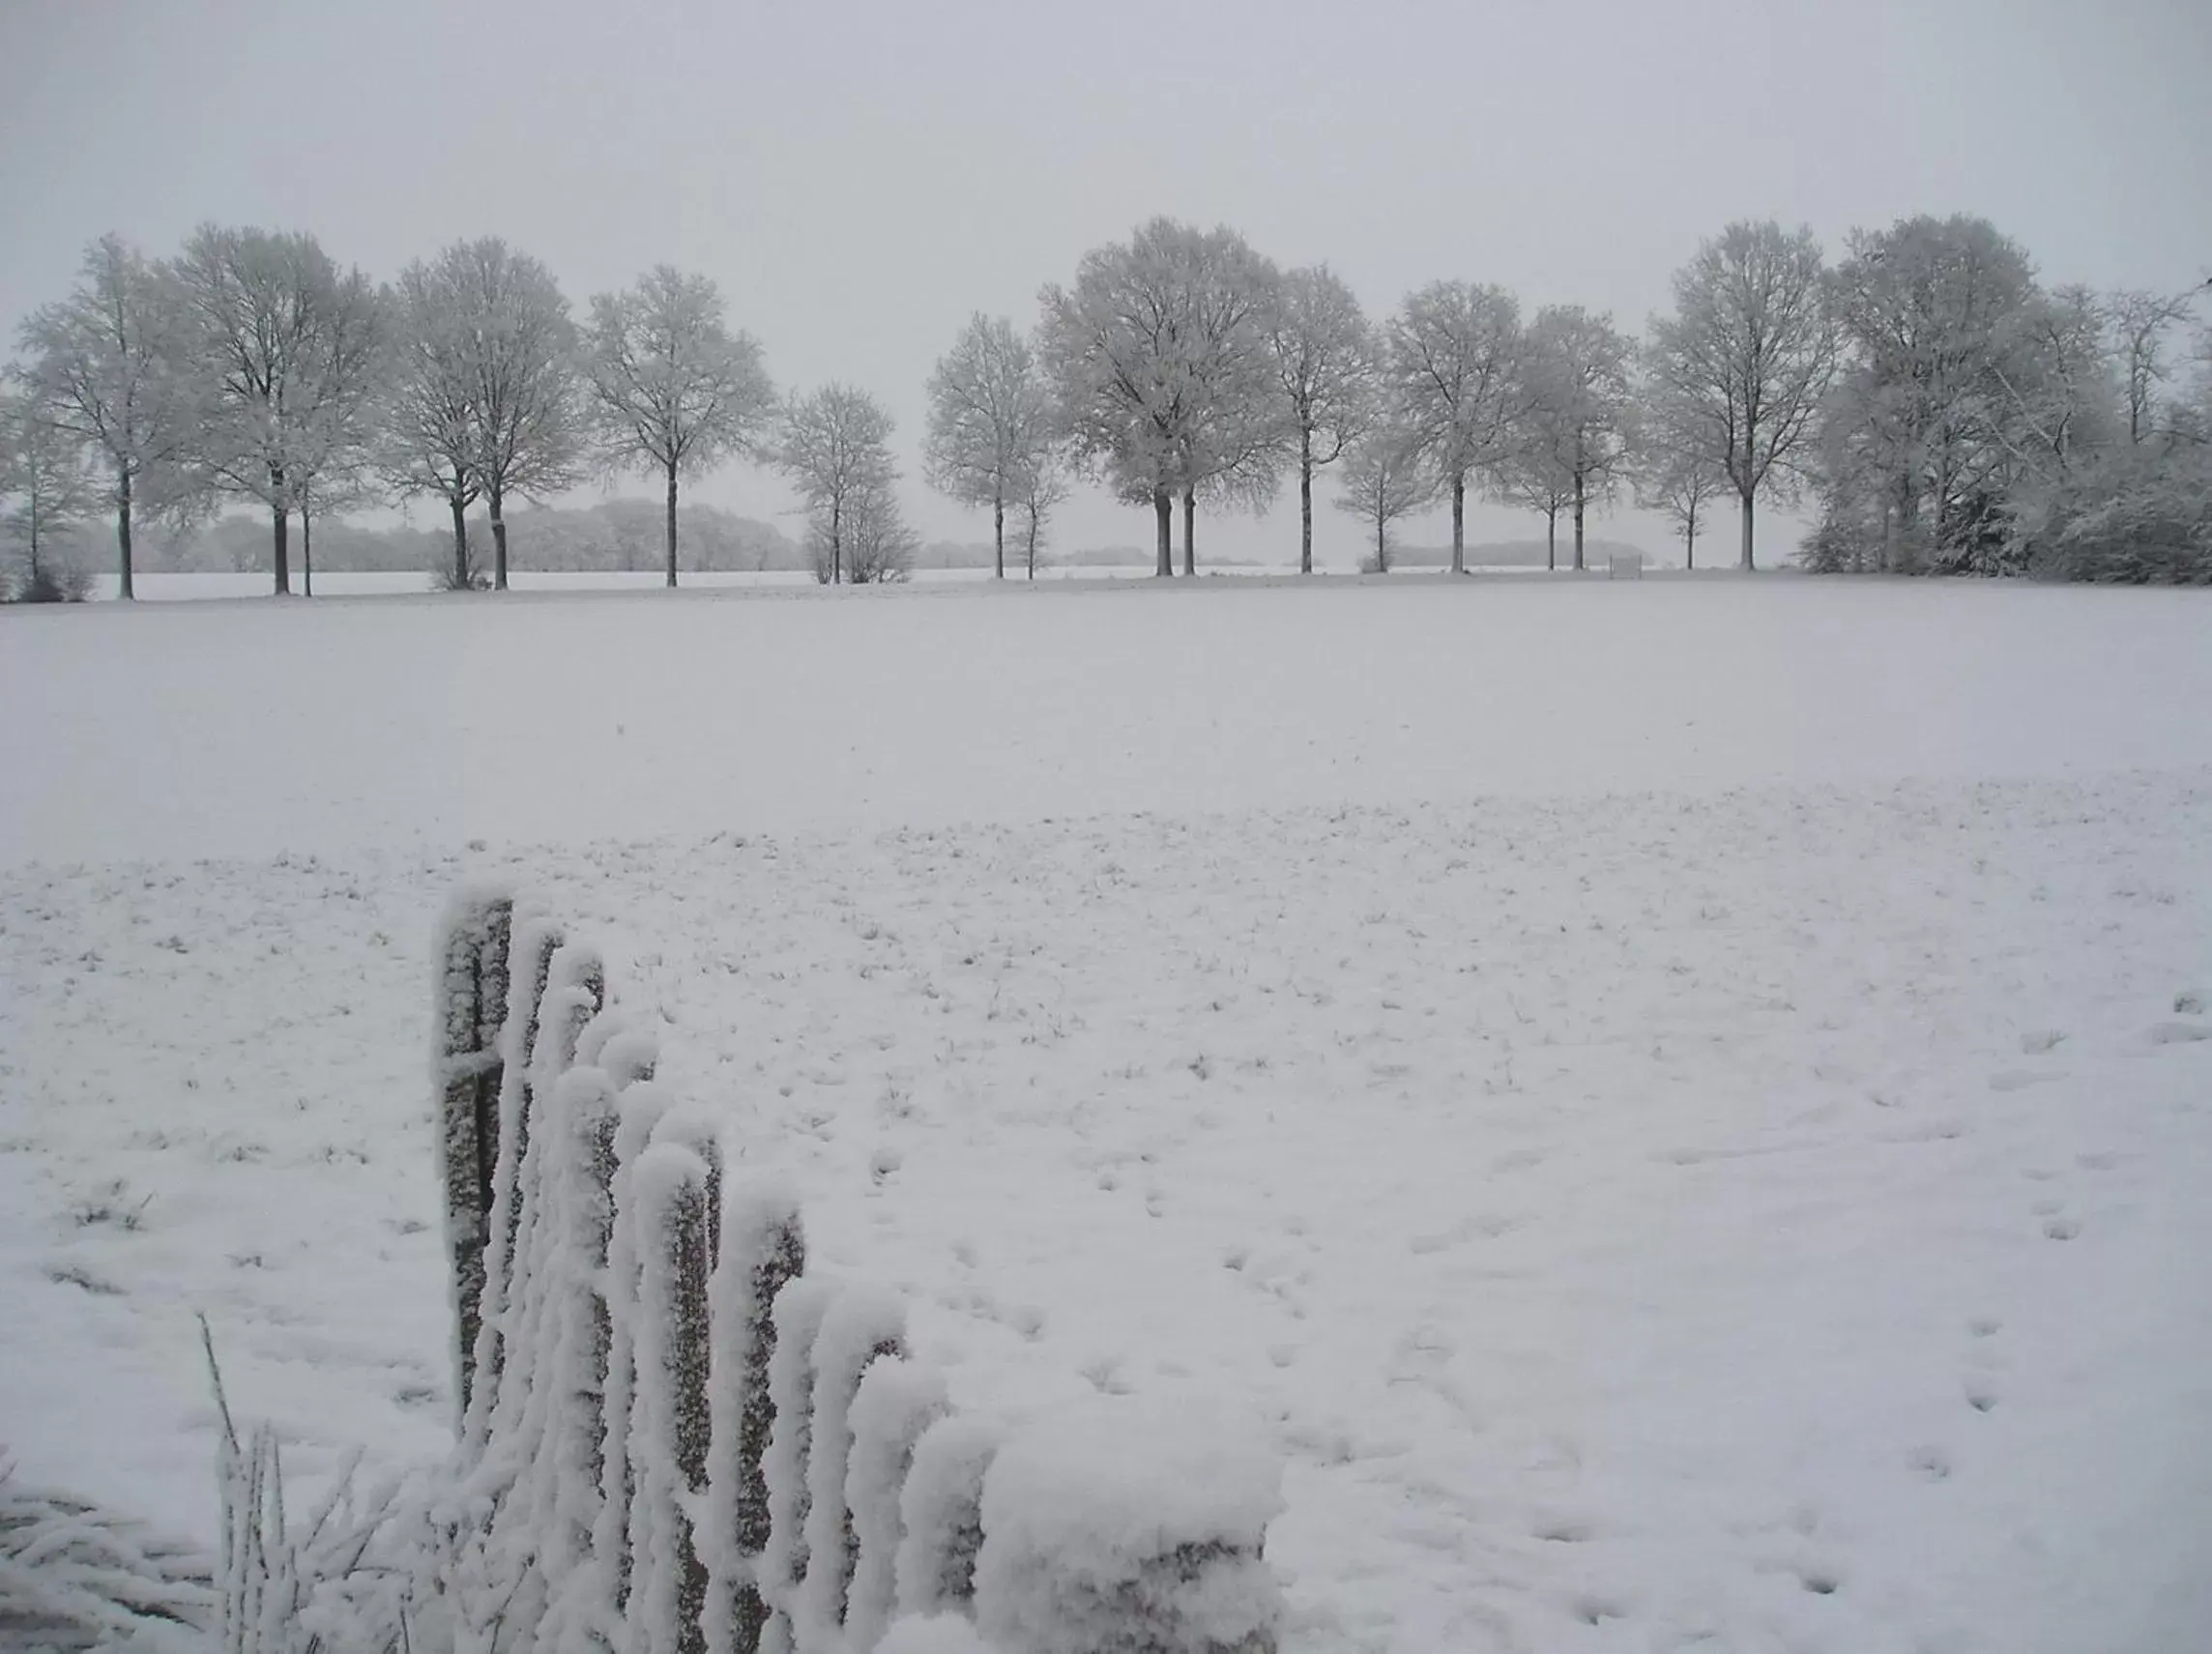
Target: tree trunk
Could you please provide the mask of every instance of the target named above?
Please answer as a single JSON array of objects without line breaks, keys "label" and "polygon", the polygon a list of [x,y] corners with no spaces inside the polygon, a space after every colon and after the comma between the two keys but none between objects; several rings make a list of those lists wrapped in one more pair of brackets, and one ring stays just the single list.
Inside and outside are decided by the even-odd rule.
[{"label": "tree trunk", "polygon": [[1576,479],[1573,506],[1573,567],[1577,572],[1586,569],[1585,528],[1586,500],[1585,479],[1579,473]]},{"label": "tree trunk", "polygon": [[119,597],[126,600],[134,598],[131,525],[132,491],[131,475],[128,470],[120,470],[117,496],[117,531],[119,561]]},{"label": "tree trunk", "polygon": [[303,499],[301,513],[302,590],[303,595],[312,596],[311,516],[309,508]]},{"label": "tree trunk", "polygon": [[1466,486],[1464,477],[1455,477],[1452,481],[1451,494],[1452,536],[1451,542],[1451,572],[1456,575],[1465,573],[1464,524]]},{"label": "tree trunk", "polygon": [[1313,467],[1310,430],[1300,429],[1300,446],[1301,574],[1310,575],[1313,571],[1312,542],[1313,537],[1313,512],[1312,500]]},{"label": "tree trunk", "polygon": [[509,569],[507,533],[503,509],[503,499],[499,490],[493,489],[487,495],[489,515],[494,543],[495,564],[493,584],[496,591],[506,591],[509,587]]},{"label": "tree trunk", "polygon": [[1039,528],[1036,512],[1033,509],[1029,514],[1027,531],[1026,547],[1027,578],[1033,583],[1035,575]]},{"label": "tree trunk", "polygon": [[1547,510],[1547,571],[1557,571],[1557,508]]},{"label": "tree trunk", "polygon": [[1685,570],[1694,570],[1695,542],[1699,513],[1694,501],[1685,515]]},{"label": "tree trunk", "polygon": [[470,584],[470,575],[465,514],[465,505],[459,498],[451,498],[449,502],[452,520],[454,552],[453,582],[455,591],[468,591]]},{"label": "tree trunk", "polygon": [[841,551],[841,499],[833,499],[831,524],[832,575],[831,582],[833,586],[842,583],[843,576]]},{"label": "tree trunk", "polygon": [[1003,581],[1005,573],[1004,563],[1004,504],[1003,494],[994,494],[994,524],[995,578]]},{"label": "tree trunk", "polygon": [[1386,539],[1387,520],[1379,514],[1376,525],[1377,531],[1376,551],[1377,572],[1386,574],[1389,570]]},{"label": "tree trunk", "polygon": [[289,511],[283,506],[272,507],[273,526],[273,562],[275,594],[279,595],[290,595],[288,545],[289,534]]},{"label": "tree trunk", "polygon": [[1155,489],[1153,497],[1156,533],[1156,559],[1155,577],[1166,578],[1173,576],[1173,496],[1165,489]]},{"label": "tree trunk", "polygon": [[1195,491],[1186,488],[1182,496],[1182,519],[1183,573],[1186,578],[1195,576],[1194,534],[1195,512]]},{"label": "tree trunk", "polygon": [[1751,493],[1741,495],[1741,568],[1749,572],[1755,568],[1754,544],[1754,499]]},{"label": "tree trunk", "polygon": [[676,464],[672,461],[667,467],[665,537],[666,561],[666,585],[670,590],[678,587],[678,523],[677,519],[679,484]]}]

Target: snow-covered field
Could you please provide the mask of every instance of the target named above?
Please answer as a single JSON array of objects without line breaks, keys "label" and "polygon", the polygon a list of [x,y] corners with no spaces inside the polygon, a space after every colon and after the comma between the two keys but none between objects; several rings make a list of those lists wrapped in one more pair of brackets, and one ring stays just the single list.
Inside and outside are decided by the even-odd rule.
[{"label": "snow-covered field", "polygon": [[970,1407],[1025,1408],[1099,1387],[1256,1407],[1289,1460],[1289,1509],[1269,1539],[1299,1617],[1292,1652],[1688,1649],[2145,1654],[2202,1646],[2212,1612],[2212,595],[1803,582],[1416,582],[1402,586],[1126,588],[331,603],[0,613],[0,1436],[23,1472],[206,1533],[213,1451],[192,1313],[215,1323],[235,1407],[280,1419],[309,1468],[353,1440],[389,1460],[440,1449],[447,1366],[425,1065],[431,918],[461,877],[505,871],[607,943],[633,1005],[659,1016],[670,1086],[727,1106],[734,1146],[800,1181],[823,1257],[910,1294],[918,1343]]}]

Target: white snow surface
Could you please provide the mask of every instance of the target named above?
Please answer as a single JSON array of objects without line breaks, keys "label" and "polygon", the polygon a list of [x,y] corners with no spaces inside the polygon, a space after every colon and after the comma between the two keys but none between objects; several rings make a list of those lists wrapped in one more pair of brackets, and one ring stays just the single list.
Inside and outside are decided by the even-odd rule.
[{"label": "white snow surface", "polygon": [[882,1641],[876,1644],[878,1654],[993,1654],[970,1622],[957,1614],[909,1615],[894,1622]]},{"label": "white snow surface", "polygon": [[984,1481],[981,1511],[984,1538],[976,1572],[976,1619],[987,1639],[1007,1648],[1091,1651],[1172,1647],[1197,1654],[1239,1646],[1281,1623],[1280,1587],[1259,1555],[1267,1524],[1281,1513],[1281,1463],[1272,1445],[1253,1425],[1218,1408],[1164,1395],[1155,1399],[1103,1398],[1048,1415],[1014,1436],[995,1459]]},{"label": "white snow surface", "polygon": [[734,1175],[765,1170],[800,1191],[817,1266],[904,1294],[912,1346],[969,1417],[1033,1419],[1084,1395],[1204,1396],[1256,1411],[1288,1470],[1266,1552],[1290,1601],[1289,1652],[1462,1649],[2148,1654],[2201,1645],[2212,1619],[2212,594],[1776,582],[918,592],[837,603],[710,598],[229,605],[0,614],[0,1437],[24,1477],[212,1538],[214,1433],[192,1314],[214,1323],[233,1408],[284,1429],[286,1465],[310,1480],[358,1440],[380,1466],[432,1458],[451,1441],[434,1117],[423,1073],[435,914],[465,878],[510,879],[604,948],[628,1024],[660,1035],[659,1091],[723,1112]]},{"label": "white snow surface", "polygon": [[1103,1581],[1126,1578],[1132,1564],[1163,1557],[1179,1546],[1217,1543],[1256,1551],[1281,1509],[1281,1464],[1270,1442],[1247,1419],[1170,1394],[1152,1399],[1100,1398],[1048,1414],[1012,1436],[997,1455],[985,1478],[982,1509],[988,1549],[1005,1542],[1014,1552],[1058,1558],[1061,1568]]}]

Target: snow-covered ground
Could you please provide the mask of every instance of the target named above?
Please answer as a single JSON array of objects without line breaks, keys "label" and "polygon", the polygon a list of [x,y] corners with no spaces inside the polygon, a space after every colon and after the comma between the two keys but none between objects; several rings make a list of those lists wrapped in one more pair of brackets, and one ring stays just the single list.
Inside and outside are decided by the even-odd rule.
[{"label": "snow-covered ground", "polygon": [[282,1421],[306,1468],[358,1439],[388,1461],[440,1449],[447,1364],[425,1063],[431,918],[462,876],[505,870],[608,943],[633,1004],[663,1019],[664,1080],[726,1106],[737,1149],[798,1179],[827,1262],[900,1289],[964,1406],[1019,1408],[1097,1387],[1256,1408],[1290,1461],[1289,1508],[1269,1539],[1299,1618],[1291,1649],[2153,1652],[2201,1645],[2212,1615],[2212,595],[1804,582],[1449,584],[1077,590],[252,605],[0,615],[0,1434],[22,1471],[205,1534],[214,1457],[192,1313],[214,1322],[235,1407]]}]

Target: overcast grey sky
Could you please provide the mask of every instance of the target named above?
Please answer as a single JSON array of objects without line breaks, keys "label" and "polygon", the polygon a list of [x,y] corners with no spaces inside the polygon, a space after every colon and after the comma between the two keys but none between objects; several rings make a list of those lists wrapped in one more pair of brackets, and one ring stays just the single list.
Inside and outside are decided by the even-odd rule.
[{"label": "overcast grey sky", "polygon": [[[900,421],[909,511],[931,537],[987,538],[987,521],[934,497],[917,476],[923,378],[971,309],[1033,320],[1039,284],[1068,278],[1080,254],[1155,213],[1232,224],[1282,263],[1329,260],[1378,316],[1434,277],[1501,282],[1534,305],[1581,302],[1638,329],[1701,238],[1742,216],[1809,221],[1834,248],[1847,229],[1919,212],[1977,211],[2029,247],[2047,279],[2178,288],[2212,272],[2212,6],[2198,0],[1583,0],[1576,4],[1267,0],[916,0],[916,4],[720,0],[0,0],[0,318],[13,319],[67,289],[85,242],[110,228],[164,255],[201,219],[312,230],[335,256],[382,277],[452,239],[495,231],[549,262],[575,303],[661,260],[712,275],[787,389],[845,378],[884,397]],[[1201,523],[1201,553],[1295,559],[1295,512]],[[1144,542],[1144,515],[1085,494],[1068,508],[1063,543]],[[791,503],[775,479],[739,464],[691,496],[774,518]],[[1317,526],[1324,562],[1355,562],[1356,524],[1328,510]],[[1491,508],[1470,525],[1475,538],[1532,534],[1536,520]],[[1658,526],[1627,516],[1596,530],[1659,544]]]}]

